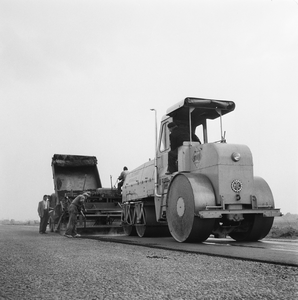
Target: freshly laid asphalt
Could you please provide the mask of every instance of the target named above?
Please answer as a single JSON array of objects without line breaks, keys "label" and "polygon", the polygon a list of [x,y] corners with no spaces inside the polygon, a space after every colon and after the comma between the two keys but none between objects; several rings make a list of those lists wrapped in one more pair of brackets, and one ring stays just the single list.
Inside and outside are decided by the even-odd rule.
[{"label": "freshly laid asphalt", "polygon": [[253,242],[237,242],[230,238],[225,238],[221,239],[215,238],[210,238],[203,243],[178,243],[171,237],[158,237],[140,238],[136,236],[126,236],[123,234],[101,235],[103,234],[84,234],[83,237],[105,241],[128,244],[150,247],[162,249],[209,255],[237,259],[247,260],[298,267],[298,240],[283,240],[265,239],[261,241]]}]

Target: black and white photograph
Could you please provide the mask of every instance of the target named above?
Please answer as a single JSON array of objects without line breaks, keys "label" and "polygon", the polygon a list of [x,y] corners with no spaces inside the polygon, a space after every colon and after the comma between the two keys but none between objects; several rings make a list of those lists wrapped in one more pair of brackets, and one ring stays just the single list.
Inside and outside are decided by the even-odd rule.
[{"label": "black and white photograph", "polygon": [[73,299],[108,300],[291,299],[298,299],[298,117],[298,0],[14,0],[0,0],[0,267],[0,299],[15,300],[39,299],[56,300]]}]

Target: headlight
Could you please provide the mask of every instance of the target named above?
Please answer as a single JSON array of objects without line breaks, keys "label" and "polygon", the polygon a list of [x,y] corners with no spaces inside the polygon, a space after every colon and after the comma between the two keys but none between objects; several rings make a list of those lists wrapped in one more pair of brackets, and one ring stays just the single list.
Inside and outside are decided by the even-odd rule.
[{"label": "headlight", "polygon": [[232,160],[236,162],[240,161],[241,157],[240,153],[236,152],[234,152],[233,154],[232,152],[231,158],[232,156]]}]

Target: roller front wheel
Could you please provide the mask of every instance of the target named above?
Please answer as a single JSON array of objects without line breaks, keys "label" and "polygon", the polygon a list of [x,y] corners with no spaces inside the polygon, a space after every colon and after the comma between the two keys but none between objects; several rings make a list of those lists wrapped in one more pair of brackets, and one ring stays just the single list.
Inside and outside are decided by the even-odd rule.
[{"label": "roller front wheel", "polygon": [[170,232],[173,237],[179,242],[202,242],[206,240],[211,233],[215,223],[215,219],[202,219],[196,216],[196,213],[206,205],[214,205],[215,199],[212,186],[209,180],[205,177],[200,175],[186,174],[178,174],[173,180],[169,188],[167,214],[167,219]]}]

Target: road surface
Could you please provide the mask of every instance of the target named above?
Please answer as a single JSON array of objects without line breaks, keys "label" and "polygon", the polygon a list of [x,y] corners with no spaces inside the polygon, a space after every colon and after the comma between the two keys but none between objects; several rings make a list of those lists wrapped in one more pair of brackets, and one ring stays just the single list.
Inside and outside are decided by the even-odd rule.
[{"label": "road surface", "polygon": [[237,242],[229,238],[222,239],[210,238],[203,243],[177,243],[172,237],[160,238],[148,238],[130,237],[123,235],[83,235],[82,238],[90,238],[114,242],[152,247],[164,249],[210,255],[230,258],[277,264],[292,266],[298,266],[298,240],[289,240],[267,239],[257,242]]},{"label": "road surface", "polygon": [[[214,256],[206,255],[195,252],[197,248],[207,249],[227,247],[232,253],[239,246],[213,245],[212,239],[201,245],[190,245],[195,251],[175,251],[165,248],[175,244],[168,239],[169,245],[164,244],[165,249],[154,248],[157,243],[151,239],[147,241],[145,247],[139,243],[133,244],[104,239],[67,238],[56,233],[38,234],[38,226],[14,226],[0,225],[0,299],[17,300],[21,299],[90,300],[100,299],[105,300],[168,300],[229,299],[298,299],[298,271],[297,267]],[[178,244],[181,248],[185,244]]]}]

